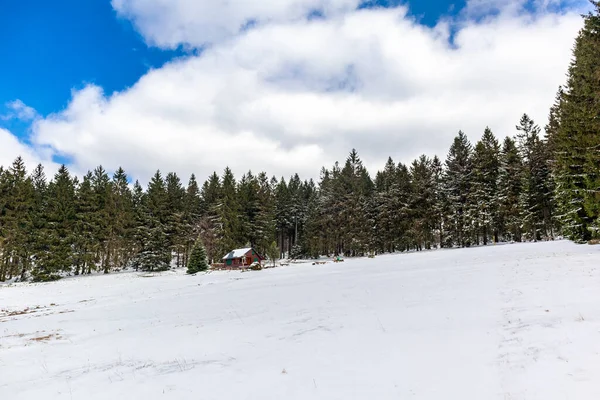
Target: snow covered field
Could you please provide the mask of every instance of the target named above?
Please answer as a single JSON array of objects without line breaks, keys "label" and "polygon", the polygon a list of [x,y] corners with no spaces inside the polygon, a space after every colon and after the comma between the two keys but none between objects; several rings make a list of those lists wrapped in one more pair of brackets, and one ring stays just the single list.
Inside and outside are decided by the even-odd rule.
[{"label": "snow covered field", "polygon": [[458,399],[462,400],[507,399],[600,399],[600,247],[561,242],[503,245],[461,250],[449,250],[386,256],[315,266],[304,264],[254,272],[218,272],[190,277],[176,271],[153,276],[135,273],[70,279],[50,284],[19,284],[0,288],[0,399],[328,399]]}]

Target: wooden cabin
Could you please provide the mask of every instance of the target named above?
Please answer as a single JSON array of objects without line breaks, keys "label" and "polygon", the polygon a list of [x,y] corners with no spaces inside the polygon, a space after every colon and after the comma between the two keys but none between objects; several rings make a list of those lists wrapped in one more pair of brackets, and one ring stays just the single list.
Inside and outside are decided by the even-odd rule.
[{"label": "wooden cabin", "polygon": [[264,258],[257,253],[253,248],[245,248],[233,250],[226,255],[222,259],[223,263],[226,268],[240,268],[247,267],[253,263],[257,261],[260,265],[264,259]]}]

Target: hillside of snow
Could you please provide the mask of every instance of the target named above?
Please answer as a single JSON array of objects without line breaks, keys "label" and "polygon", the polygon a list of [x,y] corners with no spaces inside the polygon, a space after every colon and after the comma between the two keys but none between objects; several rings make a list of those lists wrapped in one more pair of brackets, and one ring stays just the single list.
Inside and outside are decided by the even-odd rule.
[{"label": "hillside of snow", "polygon": [[0,286],[0,399],[40,400],[63,399],[219,399],[341,399],[503,399],[600,399],[600,246],[577,245],[564,241],[532,244],[516,244],[382,256],[321,265],[304,264],[251,272],[225,271],[186,277],[181,271],[158,274],[135,273],[75,278],[47,284],[20,284]]}]

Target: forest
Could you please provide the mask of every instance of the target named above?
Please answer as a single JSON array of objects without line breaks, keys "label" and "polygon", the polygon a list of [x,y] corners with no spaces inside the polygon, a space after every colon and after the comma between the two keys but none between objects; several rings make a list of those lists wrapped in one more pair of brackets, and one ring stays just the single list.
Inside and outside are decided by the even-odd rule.
[{"label": "forest", "polygon": [[122,167],[110,175],[101,165],[82,177],[73,176],[64,164],[53,177],[47,177],[41,164],[29,172],[19,156],[10,166],[0,167],[0,282],[13,279],[47,281],[69,274],[107,273],[128,268],[154,271],[186,266],[193,244],[200,240],[211,263],[219,263],[222,256],[234,248],[251,246],[263,254],[279,253],[279,257],[297,258],[330,255],[358,256],[441,247],[467,247],[505,241],[551,240],[560,236],[583,243],[600,237],[600,5],[594,1],[595,12],[584,16],[584,26],[577,36],[566,82],[559,88],[544,131],[525,113],[513,132],[500,141],[488,127],[474,144],[459,130],[443,162],[439,157],[422,156],[408,164],[396,163],[390,157],[382,170],[371,175],[354,149],[344,162],[321,168],[319,181],[304,180],[296,174],[287,178],[270,177],[266,172],[248,172],[236,179],[229,167],[200,184],[193,174],[185,184],[175,172],[155,173],[146,188],[131,182]]}]

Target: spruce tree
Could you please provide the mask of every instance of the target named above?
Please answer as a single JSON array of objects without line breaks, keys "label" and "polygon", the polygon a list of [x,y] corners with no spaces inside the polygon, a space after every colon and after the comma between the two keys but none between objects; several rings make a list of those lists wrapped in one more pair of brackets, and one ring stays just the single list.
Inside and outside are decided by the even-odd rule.
[{"label": "spruce tree", "polygon": [[562,222],[564,233],[573,240],[580,242],[600,237],[600,151],[600,135],[600,127],[600,78],[600,2],[591,1],[594,11],[584,16],[584,25],[576,38],[572,61],[568,71],[566,85],[559,92],[555,103],[551,111],[551,124],[549,134],[551,146],[554,153],[553,172],[556,182],[556,191],[558,203],[558,219]]},{"label": "spruce tree", "polygon": [[96,199],[92,186],[93,175],[89,170],[78,188],[75,201],[75,229],[73,253],[74,261],[74,272],[76,276],[82,273],[90,273],[96,266],[95,262],[100,251],[99,244],[97,240],[98,228],[96,224],[96,210],[97,206]]},{"label": "spruce tree", "polygon": [[74,229],[76,221],[75,192],[76,179],[72,178],[67,167],[62,165],[48,186],[48,193],[46,213],[47,226],[45,231],[46,247],[45,251],[39,255],[39,259],[33,271],[34,280],[39,281],[55,280],[60,278],[60,272],[70,272],[73,265],[73,256],[72,247],[74,243]]},{"label": "spruce tree", "polygon": [[470,195],[472,184],[472,146],[463,132],[459,131],[449,151],[446,161],[446,167],[444,179],[444,188],[449,214],[446,218],[447,234],[445,240],[448,245],[455,245],[463,247],[469,246],[472,242],[473,227],[472,224],[473,219]]},{"label": "spruce tree", "polygon": [[522,237],[521,207],[520,198],[522,190],[522,184],[521,175],[523,166],[522,161],[515,142],[512,138],[508,137],[504,140],[500,156],[500,163],[498,185],[499,199],[499,229],[503,240],[520,242]]},{"label": "spruce tree", "polygon": [[[157,171],[149,183],[147,192],[141,198],[141,202],[138,216],[140,226],[137,235],[140,248],[134,264],[143,270],[152,271],[161,271],[166,270],[170,267],[170,263],[172,256],[169,244],[169,239],[167,233],[167,221],[168,215],[167,195],[164,181],[160,172],[161,171]],[[134,188],[134,197],[139,197],[139,188]]]},{"label": "spruce tree", "polygon": [[187,274],[194,274],[202,271],[206,271],[209,267],[206,251],[201,241],[197,240],[194,245],[191,252],[187,265]]},{"label": "spruce tree", "polygon": [[412,163],[410,168],[411,184],[411,196],[409,205],[410,213],[410,233],[412,245],[414,245],[416,250],[430,249],[434,240],[433,232],[436,227],[435,215],[433,211],[435,206],[436,197],[435,192],[435,182],[434,171],[431,160],[423,154]]},{"label": "spruce tree", "polygon": [[202,186],[201,195],[201,216],[199,229],[201,239],[206,248],[209,261],[214,262],[221,259],[224,254],[220,253],[221,247],[220,245],[223,232],[223,228],[220,217],[220,201],[222,190],[221,180],[215,171]]},{"label": "spruce tree", "polygon": [[193,173],[190,177],[183,199],[182,228],[183,261],[184,265],[187,265],[189,256],[191,249],[195,242],[194,237],[198,239],[200,232],[200,225],[202,209],[202,200],[200,196],[200,190],[195,176]]},{"label": "spruce tree", "polygon": [[134,210],[132,194],[126,173],[122,168],[118,168],[113,175],[111,183],[111,191],[109,201],[109,218],[111,221],[109,236],[109,245],[111,250],[109,260],[110,269],[115,268],[121,269],[127,266],[134,254],[133,253]]},{"label": "spruce tree", "polygon": [[4,280],[8,272],[8,280],[17,275],[23,280],[30,268],[31,252],[27,245],[29,235],[33,225],[32,214],[34,195],[34,188],[31,180],[27,175],[26,167],[21,157],[17,157],[11,166],[4,175],[5,181],[4,189],[9,191],[5,194],[4,210],[0,221],[3,226],[4,235],[3,246],[3,255],[5,259],[0,270],[0,280]]},{"label": "spruce tree", "polygon": [[485,246],[491,238],[496,243],[499,239],[498,192],[498,181],[500,164],[499,155],[500,150],[498,142],[489,127],[485,129],[481,140],[476,144],[473,155],[473,177],[471,191],[471,202],[473,207],[475,219],[477,223],[476,242],[479,242],[480,236]]},{"label": "spruce tree", "polygon": [[185,236],[184,205],[185,189],[182,185],[180,179],[176,173],[170,171],[165,178],[166,192],[166,205],[167,209],[166,224],[166,232],[169,242],[169,246],[172,253],[175,254],[177,267],[182,266],[183,256],[185,249],[185,245],[186,241]]}]

